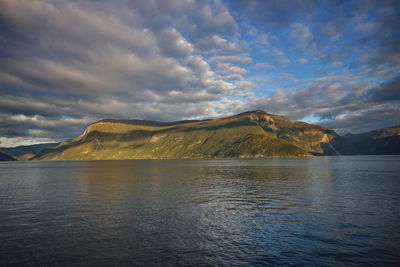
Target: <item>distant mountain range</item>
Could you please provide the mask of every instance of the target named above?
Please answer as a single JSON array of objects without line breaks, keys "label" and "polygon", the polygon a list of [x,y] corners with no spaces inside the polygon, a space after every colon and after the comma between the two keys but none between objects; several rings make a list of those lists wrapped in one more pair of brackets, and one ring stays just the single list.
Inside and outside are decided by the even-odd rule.
[{"label": "distant mountain range", "polygon": [[12,161],[16,160],[16,159],[3,152],[4,151],[0,150],[0,161]]},{"label": "distant mountain range", "polygon": [[290,120],[281,116],[269,114],[259,110],[255,110],[224,118],[212,120],[193,121],[163,122],[139,120],[118,120],[108,119],[99,121],[89,125],[81,135],[72,140],[61,143],[44,144],[2,149],[8,154],[23,160],[96,160],[119,159],[157,159],[190,158],[253,158],[277,156],[347,155],[362,154],[400,154],[400,126],[390,127],[361,134],[351,134],[341,137],[332,130],[319,126],[302,122]]},{"label": "distant mountain range", "polygon": [[45,148],[57,146],[57,145],[61,143],[46,143],[42,144],[26,145],[14,147],[7,147],[1,148],[2,151],[8,155],[16,159],[21,160],[28,160],[34,157],[35,156]]},{"label": "distant mountain range", "polygon": [[387,155],[400,154],[400,125],[388,127],[371,131],[369,132],[357,134],[348,134],[344,136],[344,138],[355,145],[361,154],[373,155],[376,154],[385,154]]}]

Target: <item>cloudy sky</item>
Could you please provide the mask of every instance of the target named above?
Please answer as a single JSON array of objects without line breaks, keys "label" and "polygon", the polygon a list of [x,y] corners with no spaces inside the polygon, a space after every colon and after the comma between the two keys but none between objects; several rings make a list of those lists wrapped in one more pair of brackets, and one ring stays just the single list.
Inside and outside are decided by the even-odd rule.
[{"label": "cloudy sky", "polygon": [[364,131],[400,123],[400,1],[370,0],[353,1],[261,0],[226,1],[164,0],[131,1],[83,0],[0,0],[0,147],[31,143],[66,140],[80,134],[87,124],[103,118],[134,119],[146,119],[164,121],[213,118],[256,109],[329,127],[340,133]]}]

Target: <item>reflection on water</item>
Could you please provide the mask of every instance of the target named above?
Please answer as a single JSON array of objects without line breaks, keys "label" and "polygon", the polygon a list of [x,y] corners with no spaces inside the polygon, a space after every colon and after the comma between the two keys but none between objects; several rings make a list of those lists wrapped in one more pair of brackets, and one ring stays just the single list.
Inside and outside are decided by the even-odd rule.
[{"label": "reflection on water", "polygon": [[400,218],[400,156],[354,156],[352,157],[280,158],[264,160],[159,160],[58,162],[9,162],[0,164],[0,265],[197,265],[202,264],[223,265],[291,264],[324,265],[395,264],[399,262]]}]

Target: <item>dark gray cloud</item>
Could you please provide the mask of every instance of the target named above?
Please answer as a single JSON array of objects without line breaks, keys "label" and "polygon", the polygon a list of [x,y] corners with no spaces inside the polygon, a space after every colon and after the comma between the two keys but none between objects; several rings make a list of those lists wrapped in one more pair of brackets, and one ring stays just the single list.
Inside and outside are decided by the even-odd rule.
[{"label": "dark gray cloud", "polygon": [[368,91],[367,96],[368,94],[368,99],[372,102],[396,102],[400,101],[400,77],[399,77],[394,80],[386,83],[382,83],[382,84]]},{"label": "dark gray cloud", "polygon": [[87,117],[78,119],[74,118],[53,118],[53,119],[36,115],[35,116],[15,115],[6,115],[0,114],[0,130],[2,133],[2,137],[10,138],[15,137],[48,138],[46,139],[65,138],[65,131],[71,131],[75,134],[79,134],[81,130],[78,130],[77,125],[83,127],[93,121],[93,118]]}]

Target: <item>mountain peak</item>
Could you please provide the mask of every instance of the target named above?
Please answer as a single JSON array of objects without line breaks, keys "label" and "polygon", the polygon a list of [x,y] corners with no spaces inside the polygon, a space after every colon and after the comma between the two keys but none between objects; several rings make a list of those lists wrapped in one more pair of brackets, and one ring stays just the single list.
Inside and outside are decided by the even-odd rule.
[{"label": "mountain peak", "polygon": [[291,120],[281,116],[269,114],[261,110],[252,110],[228,117],[211,120],[167,122],[136,120],[123,121],[119,120],[102,120],[88,126],[83,134],[69,142],[64,143],[38,156],[39,159],[79,160],[88,159],[149,159],[172,158],[211,158],[242,157],[297,156],[324,155],[335,155],[348,153],[348,145],[345,140],[332,131],[326,129],[319,126]]},{"label": "mountain peak", "polygon": [[251,114],[258,116],[267,115],[271,115],[273,114],[269,114],[262,110],[250,110],[252,111],[247,111],[240,113],[236,115],[233,116],[237,116],[250,115],[253,115]]}]

